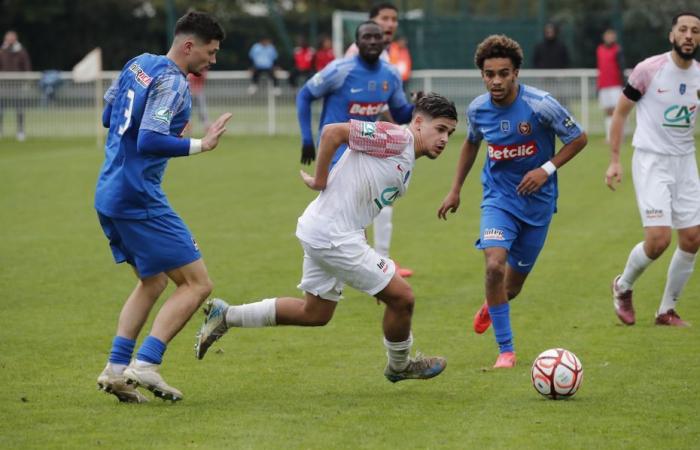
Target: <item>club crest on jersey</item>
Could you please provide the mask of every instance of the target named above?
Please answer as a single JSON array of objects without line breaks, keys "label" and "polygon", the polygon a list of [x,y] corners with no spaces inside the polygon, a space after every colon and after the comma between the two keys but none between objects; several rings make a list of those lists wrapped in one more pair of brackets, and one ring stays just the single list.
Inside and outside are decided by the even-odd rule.
[{"label": "club crest on jersey", "polygon": [[384,102],[350,102],[348,108],[348,112],[350,115],[361,116],[375,116],[379,114],[382,110],[385,104]]},{"label": "club crest on jersey", "polygon": [[374,81],[369,81],[368,84],[368,91],[376,91],[376,82]]},{"label": "club crest on jersey", "polygon": [[386,80],[385,79],[382,83],[382,90],[386,92],[387,91],[389,90],[389,82]]},{"label": "club crest on jersey", "polygon": [[160,107],[155,111],[153,115],[153,119],[169,124],[171,122],[173,115],[173,111],[166,107]]},{"label": "club crest on jersey", "polygon": [[685,83],[681,83],[679,87],[679,91],[680,95],[684,95],[686,91],[687,87]]},{"label": "club crest on jersey", "polygon": [[518,123],[518,132],[522,135],[530,135],[532,130],[532,128],[529,122],[525,121]]},{"label": "club crest on jersey", "polygon": [[500,123],[500,128],[503,133],[507,133],[510,132],[510,121],[506,120],[502,120]]},{"label": "club crest on jersey", "polygon": [[529,157],[535,155],[538,151],[537,146],[535,141],[531,141],[526,143],[507,145],[488,144],[488,157],[493,161],[504,161]]},{"label": "club crest on jersey", "polygon": [[147,74],[137,63],[133,63],[129,68],[130,71],[135,74],[135,79],[142,87],[147,88],[150,84],[153,78]]}]

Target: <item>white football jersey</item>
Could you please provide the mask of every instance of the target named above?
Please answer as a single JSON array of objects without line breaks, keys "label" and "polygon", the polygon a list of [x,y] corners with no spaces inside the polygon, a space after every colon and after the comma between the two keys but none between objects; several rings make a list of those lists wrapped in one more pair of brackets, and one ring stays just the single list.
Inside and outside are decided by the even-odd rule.
[{"label": "white football jersey", "polygon": [[628,83],[642,94],[636,105],[636,128],[632,143],[635,148],[667,155],[684,155],[695,152],[694,137],[694,129],[700,101],[700,63],[694,61],[689,69],[681,69],[673,61],[669,52],[648,58],[637,65],[628,79]]},{"label": "white football jersey", "polygon": [[317,248],[328,248],[356,238],[364,233],[364,229],[371,223],[380,210],[393,204],[395,200],[406,192],[415,162],[414,139],[409,130],[397,125],[386,122],[367,122],[350,120],[351,128],[348,148],[330,173],[326,188],[311,202],[298,220],[296,236],[303,241]]}]

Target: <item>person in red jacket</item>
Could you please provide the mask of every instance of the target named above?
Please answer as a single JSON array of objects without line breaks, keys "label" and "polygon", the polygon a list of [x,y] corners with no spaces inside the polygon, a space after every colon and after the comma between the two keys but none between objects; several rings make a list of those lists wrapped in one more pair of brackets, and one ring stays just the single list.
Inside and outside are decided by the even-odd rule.
[{"label": "person in red jacket", "polygon": [[[5,33],[2,45],[0,48],[0,72],[23,72],[32,70],[30,57],[26,50],[18,40],[17,32],[10,30]],[[26,84],[22,84],[14,89],[0,92],[0,137],[2,134],[2,113],[4,108],[13,107],[16,109],[17,119],[17,141],[25,141],[23,99],[28,87]]]},{"label": "person in red jacket", "polygon": [[314,68],[316,72],[321,71],[328,64],[335,59],[335,57],[332,46],[332,40],[328,37],[325,36],[321,39],[319,47],[314,57]]},{"label": "person in red jacket", "polygon": [[622,92],[624,63],[623,58],[622,48],[617,42],[617,35],[614,29],[607,28],[602,36],[603,42],[597,47],[596,54],[598,73],[597,83],[599,104],[606,114],[605,121],[606,142],[609,142],[610,128],[614,109]]},{"label": "person in red jacket", "polygon": [[307,39],[303,37],[299,37],[297,47],[295,47],[293,52],[294,62],[294,66],[289,75],[289,83],[292,87],[296,87],[300,84],[305,83],[313,74],[313,64],[315,53],[315,49],[309,45]]}]

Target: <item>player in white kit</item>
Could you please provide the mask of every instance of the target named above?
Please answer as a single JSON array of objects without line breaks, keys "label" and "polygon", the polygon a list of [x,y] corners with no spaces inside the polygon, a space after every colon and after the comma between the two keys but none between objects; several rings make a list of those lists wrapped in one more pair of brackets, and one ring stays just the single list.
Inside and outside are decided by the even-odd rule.
[{"label": "player in white kit", "polygon": [[671,242],[673,228],[678,232],[678,247],[673,254],[661,303],[654,320],[657,325],[688,326],[676,312],[676,303],[693,270],[697,252],[700,246],[700,183],[695,153],[694,130],[700,98],[700,64],[693,59],[700,45],[700,17],[695,13],[685,12],[674,16],[669,37],[672,48],[670,52],[650,57],[637,65],[631,75],[613,114],[611,130],[611,160],[606,173],[606,183],[613,191],[615,182],[621,182],[622,170],[619,157],[624,121],[636,103],[636,127],[632,144],[634,148],[632,174],[639,208],[645,233],[644,241],[637,244],[631,252],[623,272],[613,280],[612,288],[615,311],[620,320],[627,325],[635,324],[635,316],[632,300],[632,286],[647,267],[662,254]]},{"label": "player in white kit", "polygon": [[[385,122],[354,121],[325,125],[319,145],[319,155],[314,176],[301,172],[303,180],[310,188],[321,192],[298,220],[296,234],[304,250],[303,273],[299,288],[305,292],[305,298],[278,297],[242,305],[229,305],[221,299],[212,299],[205,310],[207,317],[197,336],[195,351],[197,358],[203,358],[208,348],[231,327],[258,327],[284,325],[323,326],[330,321],[346,284],[375,297],[386,305],[383,321],[384,343],[387,350],[388,362],[384,374],[389,381],[432,378],[443,371],[446,361],[442,357],[409,356],[413,340],[411,330],[414,296],[410,285],[396,272],[393,260],[379,254],[367,244],[364,230],[379,212],[405,194],[412,175],[416,158],[424,156],[434,160],[441,154],[456,126],[457,115],[454,103],[436,94],[429,94],[418,101],[408,128]],[[329,173],[330,161],[337,148],[343,143],[348,143],[348,149]]]}]

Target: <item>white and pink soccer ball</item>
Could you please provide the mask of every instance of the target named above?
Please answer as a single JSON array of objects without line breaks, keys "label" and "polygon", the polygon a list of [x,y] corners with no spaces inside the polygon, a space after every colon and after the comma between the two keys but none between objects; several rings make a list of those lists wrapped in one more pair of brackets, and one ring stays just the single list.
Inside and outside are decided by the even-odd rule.
[{"label": "white and pink soccer ball", "polygon": [[559,348],[554,348],[542,352],[534,361],[531,372],[533,386],[540,394],[548,398],[556,400],[570,397],[574,395],[580,387],[583,377],[583,368],[581,362],[575,354],[565,349]]}]

